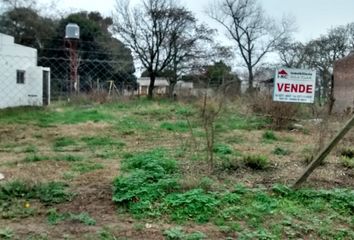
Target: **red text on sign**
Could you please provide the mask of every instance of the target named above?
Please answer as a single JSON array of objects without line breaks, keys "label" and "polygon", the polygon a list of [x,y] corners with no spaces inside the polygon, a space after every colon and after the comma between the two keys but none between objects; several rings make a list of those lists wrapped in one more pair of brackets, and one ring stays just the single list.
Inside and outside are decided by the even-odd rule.
[{"label": "red text on sign", "polygon": [[313,93],[313,87],[312,85],[298,84],[281,83],[277,83],[277,87],[279,92],[283,92],[300,93]]}]

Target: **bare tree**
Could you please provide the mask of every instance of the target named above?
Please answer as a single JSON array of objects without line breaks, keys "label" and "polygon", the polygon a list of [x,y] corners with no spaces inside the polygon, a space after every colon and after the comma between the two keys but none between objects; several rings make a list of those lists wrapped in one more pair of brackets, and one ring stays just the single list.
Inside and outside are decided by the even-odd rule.
[{"label": "bare tree", "polygon": [[235,42],[239,53],[248,71],[249,90],[253,91],[254,71],[255,67],[260,63],[266,54],[273,51],[283,42],[288,39],[290,34],[293,30],[292,23],[289,19],[283,19],[282,24],[276,24],[274,20],[264,15],[264,11],[257,1],[258,0],[220,0],[215,5],[209,6],[208,15],[223,26],[226,30],[228,37]]},{"label": "bare tree", "polygon": [[[176,51],[181,45],[182,33],[188,30],[190,25],[194,24],[195,20],[191,12],[182,7],[177,6],[173,1],[165,0],[143,0],[141,6],[130,7],[129,1],[125,0],[117,0],[114,20],[114,32],[131,48],[148,72],[150,79],[150,83],[148,91],[148,97],[152,99],[156,76],[168,67],[172,62],[177,59],[176,55]],[[195,41],[190,39],[186,42],[183,42],[183,47],[187,48]]]}]

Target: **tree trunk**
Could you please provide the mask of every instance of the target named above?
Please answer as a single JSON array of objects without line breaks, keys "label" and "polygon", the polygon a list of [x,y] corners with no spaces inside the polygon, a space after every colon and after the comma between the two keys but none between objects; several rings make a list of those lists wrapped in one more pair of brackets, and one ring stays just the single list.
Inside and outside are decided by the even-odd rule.
[{"label": "tree trunk", "polygon": [[170,99],[174,99],[174,90],[177,82],[173,81],[170,81],[169,84],[169,97]]},{"label": "tree trunk", "polygon": [[151,72],[150,75],[150,82],[148,90],[148,99],[153,99],[153,92],[155,85],[156,74],[153,72]]},{"label": "tree trunk", "polygon": [[249,93],[253,93],[254,91],[253,83],[254,81],[253,69],[252,68],[248,68],[249,77],[248,80],[249,85],[248,88],[247,92]]}]

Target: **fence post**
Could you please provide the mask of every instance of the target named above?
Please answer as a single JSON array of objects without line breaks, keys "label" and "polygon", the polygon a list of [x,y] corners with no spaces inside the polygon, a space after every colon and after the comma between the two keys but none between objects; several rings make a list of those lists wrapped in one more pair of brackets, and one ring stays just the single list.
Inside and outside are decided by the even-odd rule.
[{"label": "fence post", "polygon": [[331,141],[316,157],[309,165],[302,175],[299,177],[293,186],[293,188],[297,188],[304,182],[305,182],[310,175],[321,163],[328,155],[331,151],[345,135],[353,126],[354,124],[354,114],[351,118],[339,132]]}]

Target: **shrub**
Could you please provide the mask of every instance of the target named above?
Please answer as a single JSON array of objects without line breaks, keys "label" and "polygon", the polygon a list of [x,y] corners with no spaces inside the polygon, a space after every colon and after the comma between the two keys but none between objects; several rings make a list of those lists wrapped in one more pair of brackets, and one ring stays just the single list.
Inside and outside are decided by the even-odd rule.
[{"label": "shrub", "polygon": [[266,156],[258,155],[251,155],[243,157],[243,160],[246,166],[252,169],[257,170],[262,170],[266,169],[269,165],[269,161],[267,157]]}]

